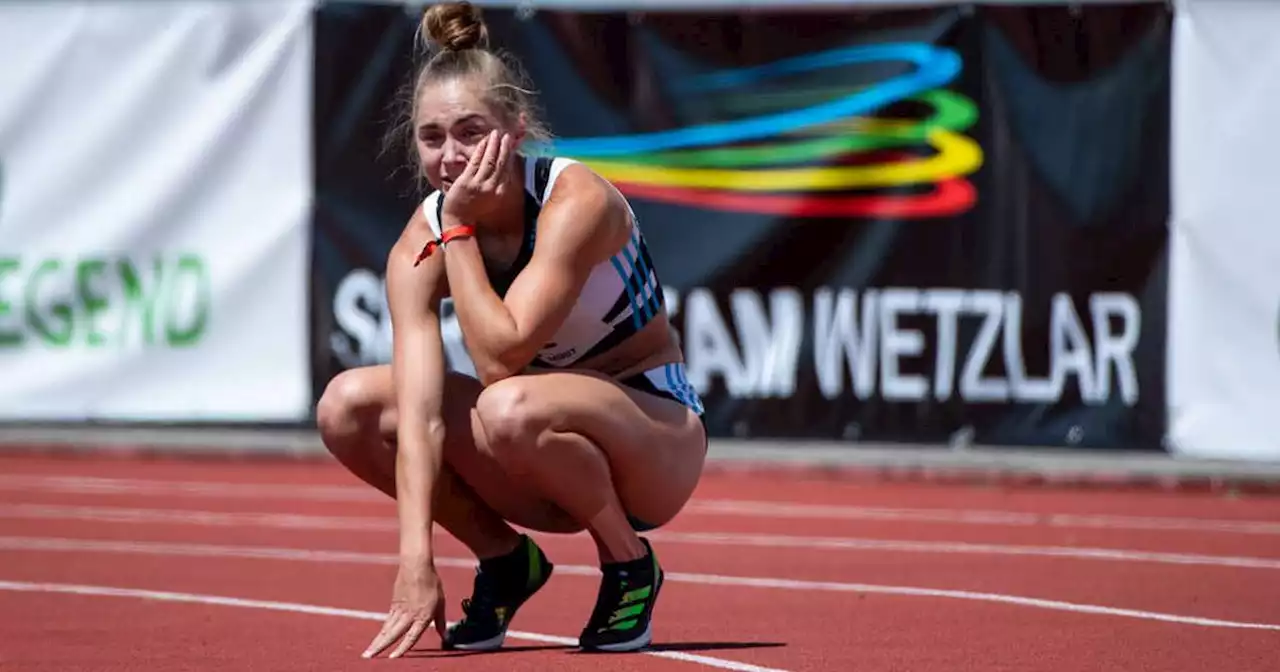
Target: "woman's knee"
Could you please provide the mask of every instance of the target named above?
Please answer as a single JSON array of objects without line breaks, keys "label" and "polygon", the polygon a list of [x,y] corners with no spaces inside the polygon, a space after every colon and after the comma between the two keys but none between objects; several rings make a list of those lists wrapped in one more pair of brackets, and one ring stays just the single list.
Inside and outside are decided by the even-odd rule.
[{"label": "woman's knee", "polygon": [[501,461],[514,458],[527,457],[529,452],[536,449],[538,437],[549,426],[548,405],[534,394],[528,382],[520,377],[512,377],[498,382],[485,388],[476,400],[475,409],[476,416],[483,429],[485,442],[490,453]]},{"label": "woman's knee", "polygon": [[329,382],[317,404],[316,413],[317,427],[325,444],[332,451],[338,447],[344,446],[351,440],[366,434],[377,424],[380,410],[377,406],[377,390],[371,389],[371,381],[358,370],[348,370],[340,373]]}]

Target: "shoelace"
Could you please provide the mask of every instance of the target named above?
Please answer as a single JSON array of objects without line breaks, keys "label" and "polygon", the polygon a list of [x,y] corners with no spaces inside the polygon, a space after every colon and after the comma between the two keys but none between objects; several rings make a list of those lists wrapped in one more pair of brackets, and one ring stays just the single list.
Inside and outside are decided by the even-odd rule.
[{"label": "shoelace", "polygon": [[598,597],[590,621],[593,627],[601,627],[607,624],[622,598],[631,585],[629,577],[625,571],[609,570],[603,574]]},{"label": "shoelace", "polygon": [[487,619],[492,619],[497,605],[497,585],[493,578],[486,573],[477,570],[471,597],[462,599],[462,609],[464,613],[463,622],[472,622],[474,617],[483,617]]}]

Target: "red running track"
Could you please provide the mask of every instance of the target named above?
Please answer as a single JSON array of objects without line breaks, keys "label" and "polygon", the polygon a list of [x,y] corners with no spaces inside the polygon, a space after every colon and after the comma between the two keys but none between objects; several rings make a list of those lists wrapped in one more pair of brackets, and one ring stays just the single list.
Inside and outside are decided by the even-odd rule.
[{"label": "red running track", "polygon": [[[581,671],[602,662],[622,672],[665,669],[924,671],[1273,670],[1280,645],[1280,499],[1212,495],[855,483],[713,473],[678,521],[651,536],[670,579],[658,608],[653,651],[605,658],[576,653],[570,645],[593,601],[597,578],[594,551],[586,536],[536,535],[559,567],[551,584],[518,615],[506,651],[480,655],[444,653],[429,633],[413,653],[436,669]],[[395,572],[394,505],[331,463],[224,463],[0,456],[0,668],[28,670],[245,670],[350,669],[421,665],[423,661],[363,661],[358,656],[377,629]],[[470,587],[473,560],[455,540],[442,533],[438,552],[452,618]]]}]

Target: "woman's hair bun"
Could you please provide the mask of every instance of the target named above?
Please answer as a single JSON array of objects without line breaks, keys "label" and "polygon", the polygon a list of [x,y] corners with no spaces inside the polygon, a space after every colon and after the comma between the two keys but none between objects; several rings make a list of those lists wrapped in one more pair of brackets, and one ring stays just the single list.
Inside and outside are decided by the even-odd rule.
[{"label": "woman's hair bun", "polygon": [[480,10],[469,2],[443,2],[431,6],[424,12],[421,23],[423,32],[429,42],[446,51],[460,51],[476,48],[483,49],[488,46],[488,32]]}]

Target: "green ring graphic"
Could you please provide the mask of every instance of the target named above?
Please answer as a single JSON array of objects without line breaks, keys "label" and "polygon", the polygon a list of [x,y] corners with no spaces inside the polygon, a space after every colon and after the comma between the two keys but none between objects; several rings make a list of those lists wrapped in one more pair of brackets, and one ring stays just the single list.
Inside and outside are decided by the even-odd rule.
[{"label": "green ring graphic", "polygon": [[656,152],[626,156],[627,163],[654,166],[683,167],[743,167],[795,162],[808,162],[848,153],[911,145],[926,142],[929,133],[936,128],[957,132],[968,129],[977,119],[977,106],[966,97],[944,90],[931,90],[911,99],[931,105],[935,111],[930,117],[899,128],[877,130],[791,142],[776,142],[746,147]]}]

